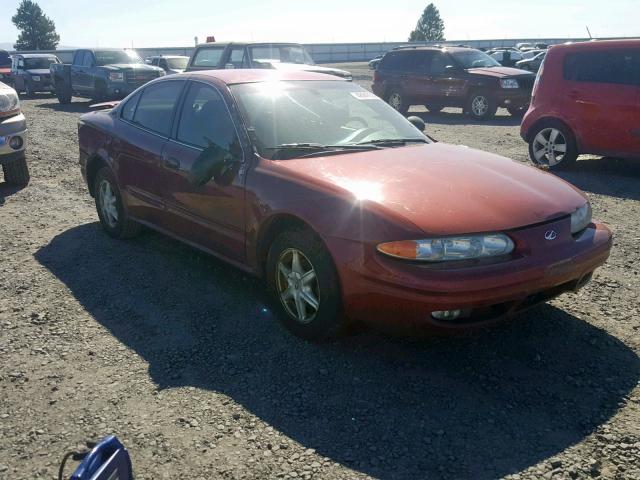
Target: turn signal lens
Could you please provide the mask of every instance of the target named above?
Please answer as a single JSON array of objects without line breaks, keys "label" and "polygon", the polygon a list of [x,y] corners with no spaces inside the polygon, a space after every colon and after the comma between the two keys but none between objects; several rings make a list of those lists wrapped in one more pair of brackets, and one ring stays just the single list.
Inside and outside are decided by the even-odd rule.
[{"label": "turn signal lens", "polygon": [[379,252],[397,258],[416,261],[435,262],[457,260],[462,260],[505,255],[513,251],[515,243],[507,236],[500,233],[495,234],[475,235],[391,242],[380,244],[377,248]]}]

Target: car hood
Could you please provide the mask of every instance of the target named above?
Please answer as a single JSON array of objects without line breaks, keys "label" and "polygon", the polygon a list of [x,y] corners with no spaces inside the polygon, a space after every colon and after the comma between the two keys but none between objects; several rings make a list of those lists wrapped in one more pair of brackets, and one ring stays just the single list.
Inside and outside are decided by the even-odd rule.
[{"label": "car hood", "polygon": [[130,70],[128,69],[139,71],[155,71],[162,70],[158,67],[145,64],[128,64],[114,64],[106,65],[101,67],[110,70]]},{"label": "car hood", "polygon": [[292,71],[306,71],[318,73],[323,73],[341,77],[344,78],[351,78],[351,73],[347,71],[339,69],[315,65],[301,64],[277,62],[271,62],[270,64],[273,68],[277,70]]},{"label": "car hood", "polygon": [[48,68],[46,69],[32,69],[24,70],[28,73],[32,75],[46,75],[50,74],[50,70]]},{"label": "car hood", "polygon": [[311,158],[277,161],[279,165],[295,176],[303,177],[304,181],[341,192],[357,201],[369,202],[368,207],[380,210],[385,215],[402,222],[409,222],[425,233],[443,235],[507,230],[548,221],[569,214],[585,203],[586,196],[570,184],[551,174],[503,157],[462,146],[435,143],[423,145]]},{"label": "car hood", "polygon": [[467,70],[469,73],[500,78],[518,76],[526,75],[530,76],[534,75],[532,73],[525,70],[515,68],[507,67],[484,67],[482,68],[472,68]]}]

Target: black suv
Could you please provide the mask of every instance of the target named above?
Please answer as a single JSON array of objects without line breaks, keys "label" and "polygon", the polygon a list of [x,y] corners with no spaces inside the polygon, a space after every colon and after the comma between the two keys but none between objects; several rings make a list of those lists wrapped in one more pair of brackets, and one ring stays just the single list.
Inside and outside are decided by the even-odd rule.
[{"label": "black suv", "polygon": [[473,118],[480,120],[490,118],[495,114],[498,107],[506,107],[510,114],[519,116],[523,115],[528,106],[535,77],[531,72],[502,66],[496,61],[485,53],[475,49],[462,47],[414,47],[388,52],[382,59],[374,75],[373,92],[405,115],[411,105],[424,105],[430,112],[438,112],[446,107],[460,107]]}]

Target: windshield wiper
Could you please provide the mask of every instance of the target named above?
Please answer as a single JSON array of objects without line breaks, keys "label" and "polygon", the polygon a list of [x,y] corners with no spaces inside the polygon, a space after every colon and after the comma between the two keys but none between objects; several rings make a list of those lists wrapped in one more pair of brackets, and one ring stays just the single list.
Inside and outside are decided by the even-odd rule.
[{"label": "windshield wiper", "polygon": [[363,145],[388,146],[401,146],[405,145],[409,143],[429,143],[428,140],[419,138],[400,138],[398,139],[378,139],[361,142],[353,145],[365,146]]},{"label": "windshield wiper", "polygon": [[347,151],[361,151],[382,149],[382,147],[372,144],[365,143],[361,144],[325,145],[327,144],[313,143],[291,143],[287,144],[281,144],[274,147],[265,147],[264,150],[296,152],[310,152],[303,155],[297,156],[293,156],[293,158],[300,158],[320,155],[337,154]]}]

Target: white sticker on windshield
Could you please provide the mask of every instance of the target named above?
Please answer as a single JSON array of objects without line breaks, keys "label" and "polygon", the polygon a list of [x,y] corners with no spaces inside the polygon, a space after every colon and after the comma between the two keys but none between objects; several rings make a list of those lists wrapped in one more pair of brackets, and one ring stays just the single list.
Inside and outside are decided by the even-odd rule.
[{"label": "white sticker on windshield", "polygon": [[378,97],[374,94],[372,92],[366,91],[353,91],[355,92],[350,92],[352,96],[358,99],[363,100],[377,99]]}]

